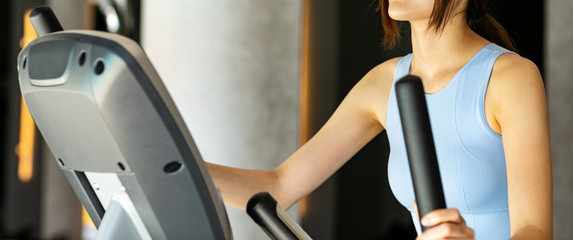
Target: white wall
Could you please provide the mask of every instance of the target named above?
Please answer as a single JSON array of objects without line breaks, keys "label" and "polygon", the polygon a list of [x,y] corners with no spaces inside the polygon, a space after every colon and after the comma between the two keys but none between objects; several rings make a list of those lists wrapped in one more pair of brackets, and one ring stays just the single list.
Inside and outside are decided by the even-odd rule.
[{"label": "white wall", "polygon": [[[294,152],[298,146],[299,132],[299,94],[302,4],[301,0],[158,0],[144,0],[142,4],[142,44],[170,92],[190,130],[204,159],[209,162],[244,168],[272,169]],[[244,211],[227,208],[235,239],[269,239],[250,219]]]}]

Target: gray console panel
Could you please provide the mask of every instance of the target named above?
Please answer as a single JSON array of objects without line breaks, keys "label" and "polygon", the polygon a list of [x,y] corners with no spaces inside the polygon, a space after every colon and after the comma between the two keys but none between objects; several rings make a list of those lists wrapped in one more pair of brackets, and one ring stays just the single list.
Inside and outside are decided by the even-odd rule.
[{"label": "gray console panel", "polygon": [[94,222],[98,227],[105,212],[104,207],[94,192],[93,184],[86,179],[86,173],[115,173],[153,239],[232,239],[229,223],[221,200],[190,134],[162,82],[139,45],[131,40],[117,35],[100,32],[82,30],[52,33],[36,39],[22,50],[18,58],[19,80],[25,102],[37,125],[64,173]]}]

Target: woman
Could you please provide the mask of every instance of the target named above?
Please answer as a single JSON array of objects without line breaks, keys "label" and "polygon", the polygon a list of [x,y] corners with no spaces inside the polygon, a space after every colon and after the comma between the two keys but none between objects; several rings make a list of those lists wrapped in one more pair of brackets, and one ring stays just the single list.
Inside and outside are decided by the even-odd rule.
[{"label": "woman", "polygon": [[434,211],[422,217],[422,224],[432,228],[419,235],[418,239],[552,239],[552,183],[547,106],[543,84],[537,67],[529,61],[503,48],[514,48],[505,31],[485,11],[486,0],[380,0],[386,34],[384,43],[391,47],[399,38],[395,20],[410,21],[413,53],[401,58],[389,60],[372,69],[350,92],[329,120],[316,135],[273,171],[245,170],[209,164],[210,171],[219,187],[225,203],[243,209],[250,196],[261,191],[269,191],[286,209],[319,186],[369,141],[383,130],[387,130],[390,143],[389,178],[393,192],[399,201],[416,216],[413,193],[392,83],[406,74],[421,76],[426,94],[448,208]]}]

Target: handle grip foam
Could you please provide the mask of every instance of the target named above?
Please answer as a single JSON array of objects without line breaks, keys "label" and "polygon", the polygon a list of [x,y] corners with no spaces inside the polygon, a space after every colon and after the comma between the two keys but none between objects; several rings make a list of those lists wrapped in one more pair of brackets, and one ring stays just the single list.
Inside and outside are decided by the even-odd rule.
[{"label": "handle grip foam", "polygon": [[254,195],[249,201],[246,209],[249,216],[274,240],[302,240],[311,239],[288,215],[278,204],[276,200],[267,192],[262,192]]},{"label": "handle grip foam", "polygon": [[63,31],[62,27],[56,16],[50,7],[45,6],[41,6],[33,9],[31,13],[29,18],[38,36],[42,36],[54,32]]},{"label": "handle grip foam", "polygon": [[[408,75],[399,80],[396,84],[395,88],[407,152],[418,210],[419,216],[422,217],[431,211],[437,209],[446,208],[445,200],[433,138],[425,96],[423,86],[420,78],[412,75]],[[427,227],[421,227],[425,231]]]}]

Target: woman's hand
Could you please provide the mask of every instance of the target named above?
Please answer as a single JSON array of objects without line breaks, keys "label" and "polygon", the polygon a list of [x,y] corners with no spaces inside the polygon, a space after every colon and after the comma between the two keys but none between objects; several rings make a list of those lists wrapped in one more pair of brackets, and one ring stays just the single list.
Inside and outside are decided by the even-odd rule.
[{"label": "woman's hand", "polygon": [[[450,239],[474,239],[474,230],[468,227],[458,210],[454,208],[448,209],[439,209],[432,211],[424,216],[421,220],[421,224],[426,227],[431,227],[418,236],[416,240]],[[417,206],[414,201],[414,206],[417,213]]]}]

